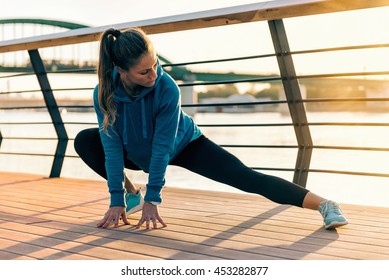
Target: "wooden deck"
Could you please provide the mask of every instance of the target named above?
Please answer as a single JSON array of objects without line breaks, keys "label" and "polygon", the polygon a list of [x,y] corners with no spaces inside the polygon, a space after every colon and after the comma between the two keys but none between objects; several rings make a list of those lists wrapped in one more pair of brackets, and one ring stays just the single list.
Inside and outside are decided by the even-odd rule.
[{"label": "wooden deck", "polygon": [[[321,216],[317,212],[286,206],[280,206],[257,196],[181,189],[167,187],[164,191],[164,204],[160,208],[160,213],[169,227],[152,230],[138,229],[133,226],[122,226],[116,229],[98,229],[96,224],[105,212],[109,200],[105,182],[97,181],[61,178],[50,179],[35,175],[0,172],[0,259],[5,260],[28,259],[74,259],[78,260],[93,259],[110,259],[114,260],[135,259],[139,260],[164,259],[186,260],[191,259],[211,260],[216,259],[312,259],[316,260],[329,259],[333,260],[344,259],[389,259],[389,208],[343,205],[343,209],[350,221],[348,226],[332,231],[323,230]],[[131,217],[131,221],[134,226],[140,216],[136,214]]]}]

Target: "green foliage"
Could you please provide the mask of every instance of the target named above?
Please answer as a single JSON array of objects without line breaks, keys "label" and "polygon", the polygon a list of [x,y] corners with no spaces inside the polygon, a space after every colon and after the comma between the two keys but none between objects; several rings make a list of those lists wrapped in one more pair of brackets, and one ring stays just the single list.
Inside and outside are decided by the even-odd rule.
[{"label": "green foliage", "polygon": [[251,92],[249,93],[253,95],[257,98],[268,98],[271,100],[279,100],[279,94],[280,90],[278,86],[270,86],[272,87],[268,88],[262,90],[258,92],[255,92],[251,93]]},{"label": "green foliage", "polygon": [[[224,84],[226,85],[210,86],[207,91],[198,93],[198,99],[211,98],[225,98],[235,94],[239,94],[238,87],[233,84]],[[250,94],[257,98],[268,98],[272,100],[279,100],[279,94],[280,90],[278,85],[274,85],[269,88],[264,89],[260,91],[256,91],[255,89],[251,89],[245,92],[245,94]]]},{"label": "green foliage", "polygon": [[223,98],[227,97],[234,94],[239,94],[239,91],[237,87],[233,84],[224,84],[226,85],[217,86],[213,86],[209,87],[208,91],[204,92],[199,92],[198,94],[198,98],[201,99],[214,97]]}]

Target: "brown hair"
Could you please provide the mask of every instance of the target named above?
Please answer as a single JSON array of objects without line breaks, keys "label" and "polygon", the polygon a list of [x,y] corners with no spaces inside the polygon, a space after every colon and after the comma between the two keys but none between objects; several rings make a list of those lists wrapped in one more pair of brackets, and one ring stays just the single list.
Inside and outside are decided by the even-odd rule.
[{"label": "brown hair", "polygon": [[136,64],[141,56],[148,52],[153,51],[153,47],[152,43],[145,33],[139,28],[132,28],[128,29],[123,32],[114,28],[110,28],[102,34],[100,42],[100,48],[98,68],[98,76],[99,80],[98,95],[99,106],[104,115],[103,126],[103,131],[107,133],[107,127],[115,122],[116,118],[116,107],[113,99],[114,87],[112,73],[115,65],[127,71]]}]

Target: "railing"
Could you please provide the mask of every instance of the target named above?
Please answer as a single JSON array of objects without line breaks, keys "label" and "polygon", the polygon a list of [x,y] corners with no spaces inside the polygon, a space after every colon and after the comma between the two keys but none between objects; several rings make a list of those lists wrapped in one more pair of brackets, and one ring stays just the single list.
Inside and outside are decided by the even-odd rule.
[{"label": "railing", "polygon": [[[243,145],[223,144],[227,148],[252,148],[297,149],[296,166],[288,168],[252,167],[258,170],[289,171],[294,172],[293,181],[306,187],[308,173],[330,173],[364,176],[389,177],[389,173],[349,171],[310,168],[312,153],[314,149],[369,151],[389,152],[388,147],[360,147],[316,145],[312,138],[310,128],[318,126],[335,126],[388,127],[389,123],[339,122],[308,122],[306,106],[313,103],[348,102],[387,102],[389,98],[369,98],[365,97],[339,98],[303,98],[299,81],[335,77],[382,75],[389,75],[389,71],[335,73],[312,75],[297,75],[292,56],[328,52],[388,48],[389,44],[377,44],[296,51],[290,49],[283,19],[288,18],[385,6],[389,6],[388,1],[303,1],[272,1],[221,9],[115,25],[119,30],[134,26],[140,26],[149,34],[160,34],[171,32],[261,21],[268,21],[269,28],[274,48],[274,53],[243,57],[176,63],[164,63],[164,69],[175,69],[183,66],[187,67],[198,64],[239,61],[272,57],[277,59],[279,75],[260,77],[252,77],[224,80],[220,79],[212,81],[189,81],[179,84],[181,88],[222,84],[252,83],[257,82],[282,83],[285,99],[279,100],[239,103],[197,104],[184,103],[183,108],[214,106],[243,106],[284,104],[288,106],[291,122],[285,123],[223,124],[198,124],[205,128],[226,126],[249,127],[293,127],[296,139],[296,145]],[[1,104],[0,110],[24,110],[28,109],[47,110],[50,116],[51,122],[8,122],[0,121],[0,155],[30,155],[54,157],[50,177],[60,176],[64,158],[76,156],[66,154],[67,143],[75,139],[68,136],[66,125],[95,125],[95,122],[63,122],[60,110],[73,108],[86,109],[92,108],[92,104],[82,105],[58,105],[52,91],[91,91],[93,87],[67,88],[52,88],[47,75],[58,73],[93,73],[96,69],[55,71],[46,71],[38,50],[49,47],[97,41],[100,35],[108,26],[95,28],[84,28],[50,35],[0,42],[0,53],[28,51],[34,72],[2,76],[0,80],[32,75],[37,77],[40,89],[36,90],[14,91],[2,92],[2,94],[43,92],[44,104],[40,105],[12,107]],[[2,140],[42,140],[58,140],[54,155],[43,153],[6,152],[1,150]],[[23,125],[53,125],[57,138],[8,137],[1,134],[1,127]]]}]

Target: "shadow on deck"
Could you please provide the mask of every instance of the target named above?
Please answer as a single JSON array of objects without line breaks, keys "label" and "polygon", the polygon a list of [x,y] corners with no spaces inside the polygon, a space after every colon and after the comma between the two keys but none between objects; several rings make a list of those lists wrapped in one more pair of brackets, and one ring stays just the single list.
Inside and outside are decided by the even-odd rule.
[{"label": "shadow on deck", "polygon": [[344,259],[389,259],[389,208],[348,205],[341,205],[350,221],[349,225],[333,231],[326,231],[322,226],[322,220],[318,212],[273,203],[259,196],[173,188],[167,187],[164,191],[164,204],[160,208],[160,213],[169,227],[152,230],[134,228],[140,216],[139,212],[131,216],[131,226],[121,226],[116,229],[98,229],[96,224],[105,212],[109,200],[105,182],[88,180],[61,178],[48,179],[38,175],[0,172],[0,259],[5,260],[28,259],[73,259],[77,260],[92,259],[109,259],[113,260],[134,259],[140,260],[147,259],[201,260],[224,259],[238,260],[261,259],[271,260],[278,259],[307,259],[316,260],[329,259],[333,260]]}]

